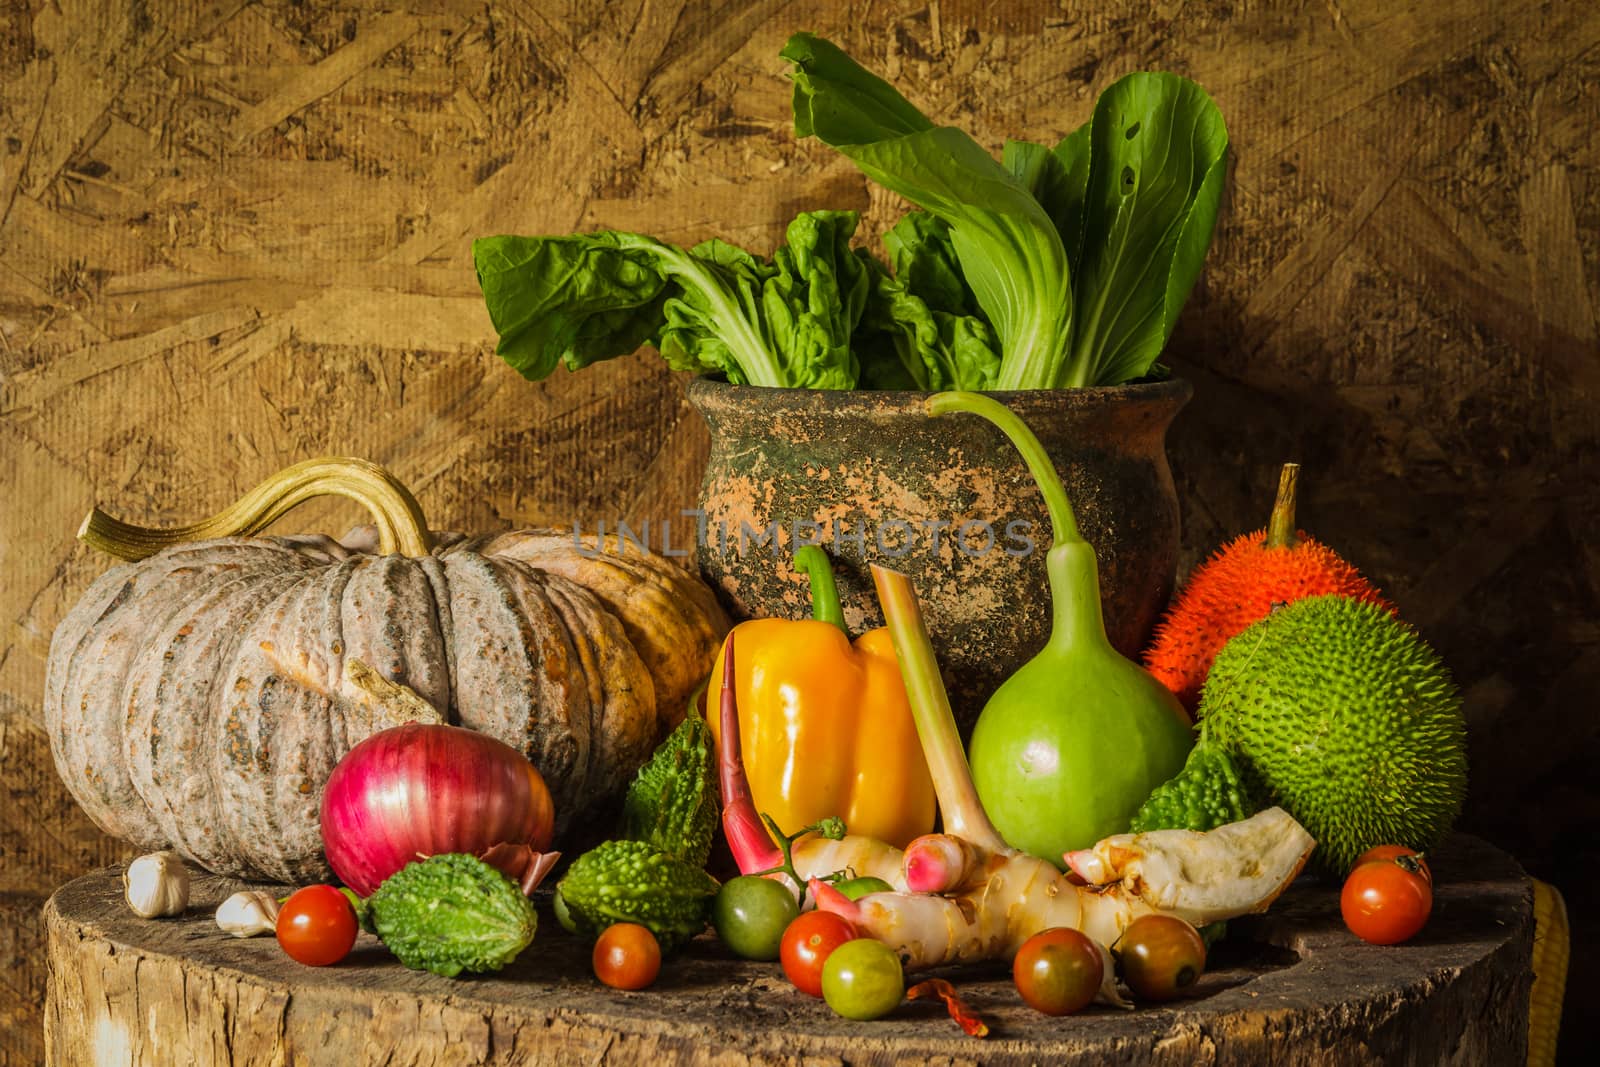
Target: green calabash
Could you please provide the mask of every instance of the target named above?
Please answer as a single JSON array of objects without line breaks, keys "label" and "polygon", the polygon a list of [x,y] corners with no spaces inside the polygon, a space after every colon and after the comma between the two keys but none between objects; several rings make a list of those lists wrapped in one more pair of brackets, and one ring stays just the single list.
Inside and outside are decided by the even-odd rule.
[{"label": "green calabash", "polygon": [[989,396],[954,391],[930,398],[929,409],[937,413],[959,411],[982,415],[1008,435],[1030,468],[1050,513],[1055,538],[1046,559],[1052,599],[1052,631],[1044,649],[1002,684],[990,699],[974,727],[968,754],[974,788],[990,821],[1009,845],[1062,866],[1064,852],[1088,847],[1104,837],[1126,831],[1135,812],[1157,786],[1178,775],[1193,744],[1193,730],[1178,699],[1150,674],[1115,651],[1105,634],[1094,549],[1080,536],[1061,480],[1036,437],[1016,415]]},{"label": "green calabash", "polygon": [[1064,658],[1049,647],[1005,682],[988,702],[972,733],[968,752],[975,787],[992,823],[1010,845],[1062,866],[1064,852],[1088,847],[1106,836],[1127,831],[1131,817],[1155,788],[1180,772],[1194,739],[1179,701],[1162,684],[1106,644],[1102,650],[1083,650]]}]

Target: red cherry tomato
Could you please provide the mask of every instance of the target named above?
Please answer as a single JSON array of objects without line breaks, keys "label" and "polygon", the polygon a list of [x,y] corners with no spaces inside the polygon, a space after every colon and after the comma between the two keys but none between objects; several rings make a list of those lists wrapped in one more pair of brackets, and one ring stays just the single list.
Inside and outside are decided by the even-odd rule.
[{"label": "red cherry tomato", "polygon": [[858,936],[851,922],[836,914],[814,910],[800,915],[787,925],[780,946],[780,958],[785,974],[796,988],[813,997],[822,997],[822,969],[829,955],[840,945]]},{"label": "red cherry tomato", "polygon": [[331,885],[313,885],[296,890],[283,905],[276,922],[276,937],[284,952],[299,963],[310,966],[328,966],[346,958],[354,943],[358,932],[358,923],[353,907],[343,892]]},{"label": "red cherry tomato", "polygon": [[1104,975],[1104,961],[1099,948],[1089,937],[1074,929],[1058,927],[1036,933],[1024,942],[1013,961],[1013,980],[1021,998],[1032,1008],[1048,1015],[1064,1015],[1079,1011],[1093,1001],[1101,986]]},{"label": "red cherry tomato", "polygon": [[595,944],[592,957],[593,968],[597,978],[606,985],[622,990],[637,990],[649,986],[658,975],[661,962],[661,952],[658,941],[648,928],[635,923],[615,923],[606,929]]},{"label": "red cherry tomato", "polygon": [[1420,931],[1431,913],[1432,899],[1431,876],[1421,861],[1413,854],[1374,859],[1357,865],[1348,876],[1341,892],[1341,912],[1347,926],[1355,935],[1372,944],[1387,945],[1406,941]]}]

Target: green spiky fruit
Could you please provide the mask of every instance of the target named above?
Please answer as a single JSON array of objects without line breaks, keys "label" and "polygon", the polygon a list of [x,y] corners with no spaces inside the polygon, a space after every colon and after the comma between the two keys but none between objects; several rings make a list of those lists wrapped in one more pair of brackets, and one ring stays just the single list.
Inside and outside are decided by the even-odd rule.
[{"label": "green spiky fruit", "polygon": [[1156,788],[1135,814],[1129,826],[1129,833],[1140,833],[1164,829],[1185,829],[1204,832],[1225,824],[1245,819],[1266,807],[1258,795],[1260,791],[1225,748],[1203,736],[1191,751],[1180,774]]},{"label": "green spiky fruit", "polygon": [[628,790],[624,804],[621,837],[648,843],[657,851],[669,853],[698,868],[706,864],[719,815],[711,733],[700,711],[693,708],[639,771]]},{"label": "green spiky fruit", "polygon": [[1414,630],[1379,607],[1339,596],[1319,596],[1290,603],[1231,640],[1219,654],[1203,689],[1200,713],[1206,736],[1245,757],[1275,801],[1292,815],[1320,842],[1312,862],[1325,873],[1344,875],[1362,851],[1380,844],[1401,844],[1421,851],[1432,847],[1449,831],[1465,799],[1467,766],[1461,701],[1447,668]]}]

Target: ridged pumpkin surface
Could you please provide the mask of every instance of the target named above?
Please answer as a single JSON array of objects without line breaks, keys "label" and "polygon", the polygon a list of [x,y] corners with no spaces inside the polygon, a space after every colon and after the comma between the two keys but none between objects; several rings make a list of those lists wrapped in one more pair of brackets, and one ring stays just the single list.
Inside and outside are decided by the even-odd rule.
[{"label": "ridged pumpkin surface", "polygon": [[[618,793],[650,752],[663,720],[676,721],[696,677],[703,677],[727,620],[691,576],[649,556],[585,559],[567,535],[523,533],[456,541],[426,556],[376,555],[325,537],[227,538],[184,544],[109,571],[96,581],[55,632],[49,663],[44,714],[58,772],[99,827],[147,849],[171,847],[215,873],[295,883],[327,876],[317,819],[322,787],[336,762],[353,744],[396,721],[345,678],[345,662],[354,657],[416,692],[451,722],[486,732],[524,751],[551,786],[560,829],[595,801]],[[610,576],[594,593],[580,584],[601,571]]]}]

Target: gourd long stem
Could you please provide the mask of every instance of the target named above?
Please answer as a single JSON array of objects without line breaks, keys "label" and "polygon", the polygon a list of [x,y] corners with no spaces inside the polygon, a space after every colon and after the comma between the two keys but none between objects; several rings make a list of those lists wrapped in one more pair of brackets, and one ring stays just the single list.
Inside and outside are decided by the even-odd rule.
[{"label": "gourd long stem", "polygon": [[945,831],[982,849],[996,851],[1007,849],[1004,840],[992,824],[979,799],[915,591],[907,574],[873,564],[871,568],[879,600],[900,666],[915,724],[934,786]]},{"label": "gourd long stem", "polygon": [[1268,527],[1265,548],[1295,548],[1300,542],[1295,523],[1298,463],[1285,463],[1281,469],[1278,490]]},{"label": "gourd long stem", "polygon": [[848,636],[840,601],[830,562],[824,550],[815,545],[803,545],[795,551],[793,564],[797,572],[807,574],[810,580],[813,616],[814,620],[830,623],[836,626]]},{"label": "gourd long stem", "polygon": [[432,538],[419,504],[408,490],[386,469],[362,458],[326,457],[298,463],[266,479],[220,513],[194,524],[168,529],[144,528],[115,519],[96,507],[88,514],[78,532],[79,539],[94,548],[127,561],[139,561],[173,545],[192,541],[252,534],[262,530],[298,504],[317,496],[338,495],[357,501],[369,511],[378,529],[380,553],[423,557],[431,551]]},{"label": "gourd long stem", "polygon": [[1050,645],[1058,649],[1093,642],[1108,647],[1099,593],[1097,560],[1093,547],[1080,534],[1065,489],[1049,455],[1025,422],[1008,408],[992,398],[972,392],[952,391],[933,395],[926,403],[930,413],[964,412],[979,415],[998,427],[1018,450],[1043,496],[1052,525],[1053,541],[1045,559],[1052,600],[1052,627]]},{"label": "gourd long stem", "polygon": [[997,401],[981,394],[964,391],[949,391],[934,395],[927,400],[927,409],[934,414],[962,412],[979,415],[995,425],[1008,437],[1022,456],[1044,499],[1052,525],[1054,545],[1082,541],[1070,504],[1053,462],[1037,438],[1018,415]]}]

